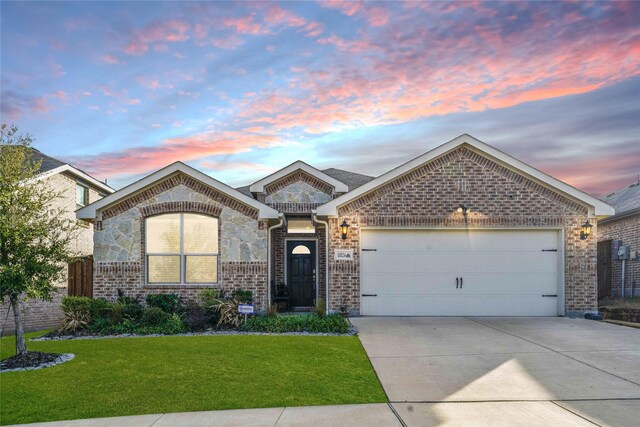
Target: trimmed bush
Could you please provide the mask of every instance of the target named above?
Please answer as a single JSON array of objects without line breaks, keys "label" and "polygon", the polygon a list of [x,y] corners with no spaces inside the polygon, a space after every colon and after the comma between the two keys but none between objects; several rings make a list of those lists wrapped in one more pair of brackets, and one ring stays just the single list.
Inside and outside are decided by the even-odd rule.
[{"label": "trimmed bush", "polygon": [[141,326],[158,326],[166,322],[170,315],[158,307],[151,306],[146,308],[143,313],[140,320],[141,322]]},{"label": "trimmed bush", "polygon": [[192,332],[205,331],[210,324],[211,320],[211,316],[208,311],[208,310],[203,307],[197,305],[191,304],[188,308],[186,313],[186,317],[184,322],[187,329]]},{"label": "trimmed bush", "polygon": [[157,307],[161,309],[165,312],[171,314],[181,311],[183,305],[181,297],[179,295],[171,293],[172,294],[151,294],[147,295],[146,300],[146,305],[153,307]]},{"label": "trimmed bush", "polygon": [[319,317],[309,313],[304,315],[276,316],[257,316],[248,320],[242,325],[242,329],[246,331],[275,333],[292,332],[333,333],[347,333],[349,330],[349,325],[347,321],[339,315],[331,315]]}]

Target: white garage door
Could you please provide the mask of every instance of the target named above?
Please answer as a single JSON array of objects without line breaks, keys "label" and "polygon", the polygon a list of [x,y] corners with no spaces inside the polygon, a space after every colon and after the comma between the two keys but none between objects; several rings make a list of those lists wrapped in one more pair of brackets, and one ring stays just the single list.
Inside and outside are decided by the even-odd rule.
[{"label": "white garage door", "polygon": [[560,251],[558,231],[490,230],[464,231],[394,230],[361,230],[361,311],[363,315],[430,316],[553,316],[559,314],[558,300],[561,296],[559,286]]}]

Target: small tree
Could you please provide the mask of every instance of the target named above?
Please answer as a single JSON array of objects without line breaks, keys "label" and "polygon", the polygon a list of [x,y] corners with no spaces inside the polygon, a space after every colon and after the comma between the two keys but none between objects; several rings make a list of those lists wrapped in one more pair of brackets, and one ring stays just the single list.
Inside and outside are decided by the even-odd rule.
[{"label": "small tree", "polygon": [[23,355],[27,353],[19,306],[20,299],[36,299],[51,300],[55,283],[61,280],[67,264],[71,257],[69,244],[76,234],[76,222],[70,216],[68,210],[54,207],[54,202],[63,195],[53,190],[44,179],[36,179],[41,162],[32,159],[30,146],[32,142],[31,136],[19,134],[16,127],[2,124],[0,139],[0,304],[8,300],[14,313],[16,336],[16,355]]}]

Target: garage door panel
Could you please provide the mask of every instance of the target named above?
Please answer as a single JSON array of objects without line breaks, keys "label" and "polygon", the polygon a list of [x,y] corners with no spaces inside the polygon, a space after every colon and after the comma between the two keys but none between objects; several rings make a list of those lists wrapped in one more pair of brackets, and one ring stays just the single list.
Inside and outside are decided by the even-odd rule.
[{"label": "garage door panel", "polygon": [[417,278],[410,271],[401,273],[388,273],[366,274],[362,275],[361,280],[367,283],[366,289],[362,293],[373,293],[385,295],[398,295],[407,294],[420,295],[451,294],[455,295],[468,293],[496,295],[505,294],[530,294],[534,295],[555,294],[557,290],[557,275],[546,273],[522,275],[516,281],[511,274],[498,273],[477,275],[477,273],[464,275],[462,288],[456,288],[456,277],[448,274],[431,274],[427,277]]},{"label": "garage door panel", "polygon": [[[559,259],[557,231],[491,230],[457,231],[409,230],[362,230],[362,249],[372,249],[361,253],[361,293],[378,296],[361,298],[361,313],[367,315],[556,315],[558,310],[557,297],[549,296],[558,294]],[[462,277],[464,281],[462,288],[456,287],[456,277]]]}]

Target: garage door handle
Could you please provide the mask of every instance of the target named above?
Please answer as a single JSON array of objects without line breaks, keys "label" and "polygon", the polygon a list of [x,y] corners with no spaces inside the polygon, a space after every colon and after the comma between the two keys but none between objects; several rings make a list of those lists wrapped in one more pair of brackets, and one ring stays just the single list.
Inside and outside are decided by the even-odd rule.
[{"label": "garage door handle", "polygon": [[464,278],[460,277],[460,289],[462,289],[463,283],[463,279]]},{"label": "garage door handle", "polygon": [[456,286],[457,290],[459,286],[459,279],[460,278],[456,277]]},{"label": "garage door handle", "polygon": [[377,294],[363,294],[360,296],[365,297],[377,297]]},{"label": "garage door handle", "polygon": [[556,297],[559,295],[555,294],[543,294],[542,297]]}]

